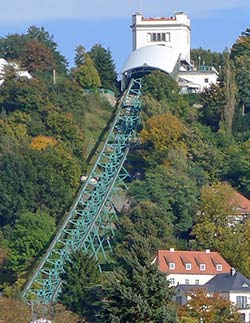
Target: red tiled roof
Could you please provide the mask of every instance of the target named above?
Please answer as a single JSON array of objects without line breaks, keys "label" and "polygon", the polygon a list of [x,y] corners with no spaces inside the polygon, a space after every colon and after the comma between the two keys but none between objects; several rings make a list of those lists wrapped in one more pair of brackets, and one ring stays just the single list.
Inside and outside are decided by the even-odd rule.
[{"label": "red tiled roof", "polygon": [[[231,268],[231,267],[222,257],[218,252],[202,251],[179,251],[159,250],[156,261],[157,261],[159,269],[163,272],[167,273],[182,274],[195,274],[214,275],[220,273],[229,273]],[[186,263],[191,263],[191,270],[187,270],[185,267]],[[222,267],[221,271],[216,270],[216,265],[221,263]],[[170,269],[169,266],[170,262],[175,264],[175,269]],[[200,264],[205,264],[205,270],[200,270]]]},{"label": "red tiled roof", "polygon": [[231,202],[234,206],[235,204],[237,209],[239,212],[247,213],[250,213],[250,200],[249,200],[241,194],[235,191],[234,194],[233,198]]}]

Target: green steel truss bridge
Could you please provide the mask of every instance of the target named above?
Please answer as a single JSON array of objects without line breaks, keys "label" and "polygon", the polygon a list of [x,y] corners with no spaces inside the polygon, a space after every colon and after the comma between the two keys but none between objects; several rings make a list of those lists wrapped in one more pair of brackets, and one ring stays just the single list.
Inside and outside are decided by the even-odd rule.
[{"label": "green steel truss bridge", "polygon": [[116,116],[104,145],[86,181],[80,190],[66,218],[58,230],[45,255],[25,287],[22,296],[26,303],[33,305],[36,304],[50,304],[54,302],[60,292],[62,283],[60,276],[63,271],[64,264],[69,258],[71,253],[77,250],[82,249],[94,256],[99,261],[100,256],[106,258],[105,250],[110,244],[110,239],[113,235],[113,228],[116,215],[116,211],[112,201],[112,197],[116,192],[117,186],[124,181],[128,174],[123,165],[128,153],[131,142],[134,140],[137,128],[140,122],[141,96],[141,79],[132,79],[120,102]]}]

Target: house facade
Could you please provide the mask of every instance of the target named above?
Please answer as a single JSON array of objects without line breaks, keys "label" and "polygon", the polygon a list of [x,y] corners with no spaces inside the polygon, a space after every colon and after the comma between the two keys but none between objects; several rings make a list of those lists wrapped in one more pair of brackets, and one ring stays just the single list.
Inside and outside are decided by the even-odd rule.
[{"label": "house facade", "polygon": [[132,23],[131,27],[132,31],[132,50],[134,51],[142,47],[152,45],[158,45],[170,47],[176,52],[180,55],[180,59],[190,63],[190,34],[191,30],[190,25],[190,20],[188,16],[182,12],[177,12],[171,17],[153,17],[145,18],[139,13],[135,13],[132,17]]},{"label": "house facade", "polygon": [[212,252],[208,249],[205,251],[180,251],[170,248],[170,250],[159,250],[156,257],[153,262],[157,264],[160,271],[166,273],[166,274],[171,286],[184,285],[202,285],[206,284],[209,280],[219,273],[229,273],[231,269],[230,265],[228,264],[218,252]]},{"label": "house facade", "polygon": [[193,294],[202,289],[206,293],[208,297],[213,297],[214,293],[228,300],[236,306],[243,322],[248,323],[250,322],[250,280],[240,273],[231,268],[230,273],[217,274],[204,285],[203,286],[191,285],[180,285],[176,287],[176,294],[174,297],[174,301],[180,305],[185,305],[190,298],[190,294]]}]

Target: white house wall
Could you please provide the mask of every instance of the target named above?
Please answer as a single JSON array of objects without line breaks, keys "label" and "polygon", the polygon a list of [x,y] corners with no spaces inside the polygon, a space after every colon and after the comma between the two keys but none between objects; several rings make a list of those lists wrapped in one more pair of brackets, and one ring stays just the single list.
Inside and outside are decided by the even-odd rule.
[{"label": "white house wall", "polygon": [[191,72],[179,72],[179,77],[180,77],[188,81],[196,84],[200,86],[202,91],[206,88],[210,87],[212,84],[216,84],[217,82],[218,77],[216,73],[217,72],[204,72],[204,73],[201,71],[194,71],[193,73]]},{"label": "white house wall", "polygon": [[202,274],[204,275],[192,274],[169,274],[167,277],[168,280],[174,279],[175,281],[173,285],[177,286],[178,285],[187,284],[186,282],[187,278],[189,281],[189,285],[195,285],[198,283],[195,281],[199,281],[199,285],[203,285],[207,283],[210,279],[211,279],[216,275],[208,275]]},{"label": "white house wall", "polygon": [[250,322],[250,295],[248,291],[248,293],[243,291],[238,291],[240,292],[230,292],[230,301],[234,303],[236,305],[237,302],[236,301],[237,296],[243,296],[247,297],[247,302],[248,306],[247,307],[249,308],[239,309],[239,311],[240,313],[245,314],[245,322]]},{"label": "white house wall", "polygon": [[[132,22],[132,47],[133,51],[145,46],[161,44],[173,48],[178,54],[181,54],[181,58],[186,61],[190,62],[190,21],[186,14],[181,13],[177,13],[174,17],[168,18],[153,18],[145,19],[142,15],[137,13],[138,14],[133,15]],[[150,33],[169,33],[170,37],[169,41],[164,41],[160,42],[154,41],[150,41],[148,35]]]}]

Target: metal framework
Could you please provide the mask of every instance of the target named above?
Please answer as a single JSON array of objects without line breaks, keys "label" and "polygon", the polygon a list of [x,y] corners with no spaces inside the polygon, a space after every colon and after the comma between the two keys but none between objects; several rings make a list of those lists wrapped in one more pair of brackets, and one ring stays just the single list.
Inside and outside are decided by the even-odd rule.
[{"label": "metal framework", "polygon": [[141,83],[140,79],[132,79],[119,105],[117,114],[107,138],[95,164],[85,183],[82,187],[68,215],[62,224],[53,240],[40,264],[25,287],[22,296],[27,303],[34,304],[48,304],[55,301],[60,291],[62,282],[60,276],[64,270],[63,265],[69,258],[71,253],[77,250],[82,249],[94,255],[98,261],[100,255],[106,259],[105,247],[110,245],[110,238],[113,234],[113,223],[116,216],[116,212],[112,202],[112,197],[115,192],[117,187],[129,175],[123,166],[128,153],[131,141],[134,139],[138,125],[140,121],[141,95]]}]

